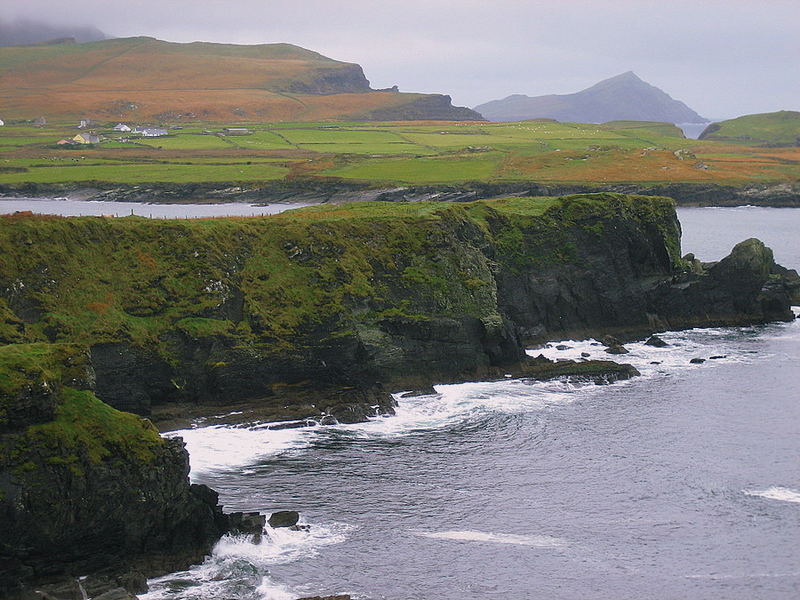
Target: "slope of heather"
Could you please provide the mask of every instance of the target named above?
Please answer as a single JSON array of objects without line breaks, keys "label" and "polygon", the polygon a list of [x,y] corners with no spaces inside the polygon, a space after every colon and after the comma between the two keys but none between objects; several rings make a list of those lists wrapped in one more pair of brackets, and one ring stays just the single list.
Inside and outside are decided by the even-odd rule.
[{"label": "slope of heather", "polygon": [[781,147],[800,146],[800,112],[794,111],[778,111],[778,112],[747,115],[709,125],[700,136],[699,139],[744,144],[750,146],[762,146]]},{"label": "slope of heather", "polygon": [[660,89],[645,82],[630,71],[602,81],[580,92],[564,95],[549,95],[533,97],[517,95],[479,105],[475,109],[488,119],[496,121],[512,121],[541,118],[549,118],[564,122],[580,122],[599,123],[618,120],[659,121],[673,123],[696,123],[707,121],[683,103],[672,98]]},{"label": "slope of heather", "polygon": [[[79,117],[138,120],[153,119],[229,120],[247,118],[253,120],[285,120],[339,118],[369,118],[370,112],[419,102],[421,95],[372,90],[359,65],[332,60],[315,52],[288,44],[237,45],[197,42],[186,44],[171,43],[146,37],[116,39],[90,43],[0,48],[0,110],[5,118],[33,118],[41,114],[50,118]],[[450,107],[452,114],[444,111],[452,119],[480,119],[476,113]]]}]

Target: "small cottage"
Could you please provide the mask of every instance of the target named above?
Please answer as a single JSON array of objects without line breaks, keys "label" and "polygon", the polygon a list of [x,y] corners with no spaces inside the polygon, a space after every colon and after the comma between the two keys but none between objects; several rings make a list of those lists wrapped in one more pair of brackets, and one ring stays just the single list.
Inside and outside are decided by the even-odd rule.
[{"label": "small cottage", "polygon": [[125,132],[129,132],[131,131],[131,127],[123,123],[118,123],[113,129],[116,131]]},{"label": "small cottage", "polygon": [[100,142],[100,138],[98,136],[86,133],[80,133],[72,138],[73,142],[81,144],[96,144]]},{"label": "small cottage", "polygon": [[164,136],[168,135],[168,130],[161,128],[147,128],[137,131],[144,137],[157,137]]},{"label": "small cottage", "polygon": [[0,120],[0,126],[4,126],[5,125],[3,120],[1,118]]},{"label": "small cottage", "polygon": [[251,133],[249,129],[241,127],[231,127],[223,129],[223,131],[226,136],[235,136],[250,135]]}]

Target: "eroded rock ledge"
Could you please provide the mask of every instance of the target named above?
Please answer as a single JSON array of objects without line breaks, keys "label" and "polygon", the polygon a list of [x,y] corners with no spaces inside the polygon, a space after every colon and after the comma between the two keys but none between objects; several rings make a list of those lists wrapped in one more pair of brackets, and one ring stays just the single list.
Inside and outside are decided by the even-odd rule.
[{"label": "eroded rock ledge", "polygon": [[134,592],[147,590],[144,578],[177,570],[201,561],[224,532],[242,527],[243,514],[223,514],[216,492],[203,485],[189,484],[189,457],[181,438],[162,439],[150,421],[114,409],[97,399],[92,390],[95,378],[87,349],[72,344],[19,344],[0,347],[0,565],[0,598],[40,598],[29,586],[34,584],[61,598],[57,591],[72,590],[75,576],[94,575],[83,584],[95,594],[120,586]]}]

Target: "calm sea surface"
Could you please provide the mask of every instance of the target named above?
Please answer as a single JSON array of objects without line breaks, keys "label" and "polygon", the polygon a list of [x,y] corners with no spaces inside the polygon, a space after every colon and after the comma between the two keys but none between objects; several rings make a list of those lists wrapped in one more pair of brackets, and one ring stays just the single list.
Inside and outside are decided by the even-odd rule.
[{"label": "calm sea surface", "polygon": [[[800,597],[800,328],[799,322],[758,327],[696,330],[663,334],[670,346],[662,349],[631,343],[625,359],[638,367],[643,377],[610,386],[574,386],[562,381],[530,385],[515,381],[438,386],[436,395],[400,399],[399,415],[362,424],[275,432],[259,427],[199,427],[182,431],[192,455],[192,480],[214,486],[228,510],[300,510],[310,532],[271,530],[260,545],[247,538],[224,538],[204,565],[152,581],[147,599],[290,599],[305,595],[348,593],[357,598],[402,600],[527,599],[795,599]],[[800,268],[800,209],[694,208],[678,210],[684,230],[683,250],[706,260],[718,260],[737,242],[752,236],[765,240],[786,267]],[[543,349],[552,357],[577,357],[583,350],[600,357],[603,349],[585,342],[566,342],[570,350]],[[724,356],[695,366],[690,358]]]}]

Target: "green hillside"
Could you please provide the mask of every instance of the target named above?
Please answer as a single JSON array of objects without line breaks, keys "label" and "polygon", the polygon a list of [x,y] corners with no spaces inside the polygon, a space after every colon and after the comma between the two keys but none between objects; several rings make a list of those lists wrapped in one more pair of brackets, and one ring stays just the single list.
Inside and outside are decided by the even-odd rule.
[{"label": "green hillside", "polygon": [[752,146],[764,146],[779,147],[800,146],[800,112],[794,111],[777,111],[779,112],[748,115],[712,124],[700,135],[700,139],[744,144]]}]

